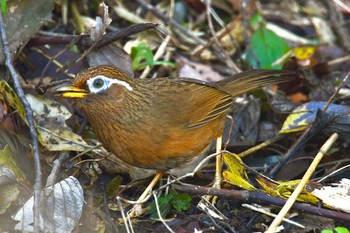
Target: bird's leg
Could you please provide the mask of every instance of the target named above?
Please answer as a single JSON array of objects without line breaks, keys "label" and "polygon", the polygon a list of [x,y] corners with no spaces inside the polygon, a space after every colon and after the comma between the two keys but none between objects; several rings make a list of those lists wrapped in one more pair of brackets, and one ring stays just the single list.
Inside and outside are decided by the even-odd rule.
[{"label": "bird's leg", "polygon": [[[222,146],[222,135],[216,139],[216,153],[218,154],[216,157],[216,169],[214,178],[212,186],[214,188],[221,188],[222,174],[221,176],[222,170],[222,156],[220,152],[221,152]],[[217,198],[216,196],[206,195],[202,197],[209,202],[211,199],[211,203],[213,204],[216,204]],[[201,200],[198,206],[200,209],[202,204],[203,206],[203,202]]]},{"label": "bird's leg", "polygon": [[212,187],[221,189],[222,173],[222,156],[220,152],[221,152],[222,148],[222,135],[216,139],[216,153],[218,154],[216,157],[216,168],[215,175]]},{"label": "bird's leg", "polygon": [[[222,148],[222,135],[216,139],[216,153],[218,154],[216,157],[216,167],[214,179],[212,187],[220,189],[221,188],[222,176],[222,156],[220,152],[221,152]],[[213,196],[212,199],[212,204],[216,204],[217,200],[217,196]]]},{"label": "bird's leg", "polygon": [[141,215],[144,211],[142,208],[142,203],[144,200],[150,193],[159,180],[160,180],[164,173],[164,171],[160,170],[158,170],[156,174],[152,180],[139,198],[138,197],[137,204],[134,205],[132,209],[129,213],[128,215],[131,217],[137,217]]}]

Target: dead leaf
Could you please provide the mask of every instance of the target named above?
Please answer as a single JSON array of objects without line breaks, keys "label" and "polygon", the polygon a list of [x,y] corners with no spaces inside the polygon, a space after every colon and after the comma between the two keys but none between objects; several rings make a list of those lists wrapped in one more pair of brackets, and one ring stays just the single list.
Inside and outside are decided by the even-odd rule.
[{"label": "dead leaf", "polygon": [[[71,176],[50,187],[46,187],[42,195],[44,199],[41,206],[40,215],[40,222],[39,226],[41,232],[53,232],[70,233],[76,226],[81,216],[84,202],[83,190],[78,180],[75,177]],[[33,207],[34,199],[32,196],[14,216],[13,219],[20,222],[15,226],[15,230],[18,230],[22,232],[33,232]]]}]

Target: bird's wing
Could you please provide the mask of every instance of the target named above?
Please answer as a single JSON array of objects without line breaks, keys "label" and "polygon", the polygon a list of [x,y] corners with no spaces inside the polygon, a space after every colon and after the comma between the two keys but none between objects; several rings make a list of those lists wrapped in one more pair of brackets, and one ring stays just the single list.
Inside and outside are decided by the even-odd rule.
[{"label": "bird's wing", "polygon": [[[208,85],[187,80],[171,80],[172,83],[166,87],[162,87],[168,91],[166,93],[162,93],[163,96],[154,101],[155,105],[153,106],[158,114],[158,120],[165,121],[164,123],[170,127],[173,126],[178,126],[190,128],[195,128],[200,127],[213,120],[221,116],[227,112],[232,103],[233,99],[230,95],[213,87]],[[164,101],[168,102],[164,106]],[[161,105],[163,109],[159,109]],[[162,104],[158,101],[163,101]]]}]

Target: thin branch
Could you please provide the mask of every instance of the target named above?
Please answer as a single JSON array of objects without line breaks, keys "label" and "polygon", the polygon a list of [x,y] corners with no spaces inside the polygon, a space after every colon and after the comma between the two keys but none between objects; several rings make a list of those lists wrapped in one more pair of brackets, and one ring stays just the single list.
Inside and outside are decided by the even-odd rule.
[{"label": "thin branch", "polygon": [[184,35],[190,38],[199,44],[204,45],[206,44],[206,42],[189,32],[184,28],[176,21],[173,19],[168,17],[163,14],[157,9],[153,6],[147,3],[143,0],[136,0],[137,3],[142,7],[145,9],[149,10],[155,16],[164,22],[172,25],[173,26],[180,32]]},{"label": "thin branch", "polygon": [[337,139],[339,135],[337,133],[333,133],[320,149],[318,153],[311,164],[301,180],[291,195],[286,203],[280,211],[276,218],[273,221],[266,232],[267,233],[271,233],[275,232],[276,229],[295,202],[301,192],[306,184],[307,183],[321,161],[323,157],[331,147]]},{"label": "thin branch", "polygon": [[[326,153],[331,147],[337,139],[339,137],[338,133],[333,133],[320,149],[299,183],[291,195],[288,199],[288,200],[272,223],[271,224],[266,232],[269,233],[273,233],[281,222],[282,222],[283,217],[287,214],[290,209],[295,202],[297,198],[306,184],[307,183],[321,161],[323,157]],[[346,76],[333,94],[329,99],[323,109],[325,112],[333,100],[335,98],[341,87],[343,87],[347,80],[349,76],[350,72],[346,75]]]},{"label": "thin branch", "polygon": [[157,212],[159,220],[163,223],[163,225],[170,231],[168,232],[175,233],[169,226],[165,221],[162,216],[159,206],[158,201],[156,194],[157,193],[153,191],[152,193],[154,198]]},{"label": "thin branch", "polygon": [[[205,3],[206,7],[207,19],[209,28],[212,35],[218,51],[217,52],[218,56],[224,61],[229,68],[233,70],[237,73],[241,71],[238,67],[231,59],[226,53],[221,44],[220,43],[218,36],[217,38],[217,33],[215,32],[212,20],[211,13],[212,15],[211,8],[211,0],[206,0]],[[216,49],[214,45],[212,49]]]},{"label": "thin branch", "polygon": [[[286,200],[277,197],[271,196],[265,193],[257,191],[236,190],[220,189],[214,188],[195,185],[183,184],[173,184],[172,187],[177,190],[191,194],[200,195],[208,195],[217,196],[221,198],[226,199],[240,203],[242,202],[249,203],[255,203],[263,205],[268,205],[283,206],[286,202]],[[314,215],[321,216],[333,219],[346,221],[350,221],[350,214],[312,206],[308,204],[302,203],[294,203],[292,207],[294,210],[312,214]]]},{"label": "thin branch", "polygon": [[[313,124],[312,122],[304,131],[299,137],[297,141],[295,142],[281,159],[278,163],[270,172],[270,177],[273,177],[280,169],[286,161],[287,161],[294,155],[295,151],[299,149],[301,145],[307,141],[310,134],[312,134],[311,131]],[[322,111],[326,111],[328,107],[334,99],[339,92],[342,87],[344,87],[350,75],[350,71],[344,78],[333,94],[329,99],[325,105]]]},{"label": "thin branch", "polygon": [[36,172],[34,188],[34,220],[33,218],[34,224],[34,232],[39,232],[39,221],[40,205],[42,182],[42,177],[38,147],[38,137],[37,132],[34,126],[34,123],[32,110],[25,96],[22,88],[16,71],[12,63],[11,56],[7,39],[5,28],[1,10],[0,12],[0,31],[3,48],[3,52],[5,57],[5,63],[12,77],[14,84],[14,88],[17,94],[21,101],[24,106],[29,126],[30,134],[32,141],[34,160],[35,172]]}]

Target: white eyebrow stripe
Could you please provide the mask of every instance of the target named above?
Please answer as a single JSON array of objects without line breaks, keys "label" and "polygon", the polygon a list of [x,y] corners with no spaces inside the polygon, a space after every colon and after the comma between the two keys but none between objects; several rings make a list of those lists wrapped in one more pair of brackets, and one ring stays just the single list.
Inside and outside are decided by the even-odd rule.
[{"label": "white eyebrow stripe", "polygon": [[132,91],[133,89],[130,84],[124,81],[123,81],[116,79],[112,79],[106,78],[110,80],[111,84],[116,84],[124,86],[127,90]]}]

